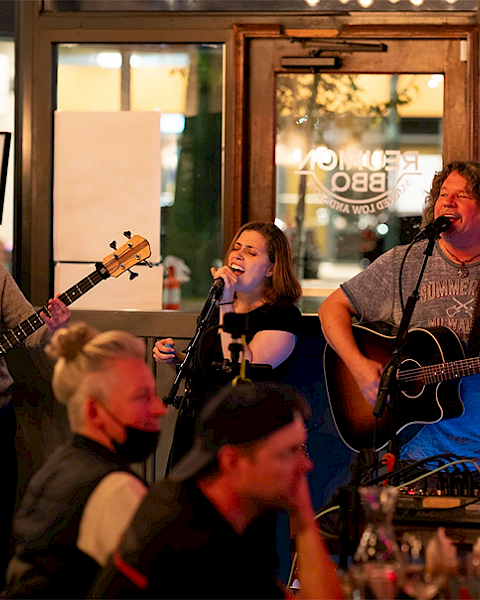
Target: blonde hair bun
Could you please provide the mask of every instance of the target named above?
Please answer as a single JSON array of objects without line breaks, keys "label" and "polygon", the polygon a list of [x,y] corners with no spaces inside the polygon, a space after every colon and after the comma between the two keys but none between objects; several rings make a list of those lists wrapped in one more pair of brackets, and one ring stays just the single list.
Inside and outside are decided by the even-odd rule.
[{"label": "blonde hair bun", "polygon": [[98,331],[82,322],[73,324],[70,327],[61,329],[56,332],[46,349],[48,355],[55,359],[64,358],[66,362],[71,362],[75,360],[83,349],[85,345],[98,335]]}]

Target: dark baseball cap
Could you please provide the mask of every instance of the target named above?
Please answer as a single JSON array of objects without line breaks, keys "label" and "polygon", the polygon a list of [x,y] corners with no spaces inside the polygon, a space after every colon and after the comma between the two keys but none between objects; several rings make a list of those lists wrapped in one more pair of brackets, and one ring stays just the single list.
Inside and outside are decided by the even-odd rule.
[{"label": "dark baseball cap", "polygon": [[215,459],[220,448],[225,444],[240,445],[251,443],[261,439],[293,421],[298,414],[306,421],[311,417],[310,407],[306,399],[299,391],[288,385],[274,382],[264,382],[246,383],[242,382],[236,385],[229,385],[216,394],[204,407],[198,417],[193,447],[170,472],[168,479],[174,481],[183,481],[194,476]]}]

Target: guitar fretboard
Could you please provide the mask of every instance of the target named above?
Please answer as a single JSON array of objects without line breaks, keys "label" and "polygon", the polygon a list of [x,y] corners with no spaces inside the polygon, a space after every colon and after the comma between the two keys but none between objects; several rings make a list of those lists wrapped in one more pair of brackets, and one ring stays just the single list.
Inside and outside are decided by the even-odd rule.
[{"label": "guitar fretboard", "polygon": [[[40,328],[44,323],[40,316],[40,312],[48,312],[46,304],[38,311],[23,321],[14,328],[9,330],[0,336],[0,353],[4,354],[24,341],[29,336]],[[96,270],[63,293],[59,297],[67,307],[101,281],[109,277],[109,272],[101,262],[96,268]]]},{"label": "guitar fretboard", "polygon": [[480,356],[461,360],[429,365],[413,369],[409,369],[398,374],[398,380],[408,383],[418,382],[426,384],[431,384],[464,377],[480,373]]}]

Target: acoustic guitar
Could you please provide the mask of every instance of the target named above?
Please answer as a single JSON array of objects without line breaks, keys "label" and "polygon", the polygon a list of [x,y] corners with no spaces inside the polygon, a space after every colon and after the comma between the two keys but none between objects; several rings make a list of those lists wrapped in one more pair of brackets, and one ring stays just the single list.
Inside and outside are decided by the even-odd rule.
[{"label": "acoustic guitar", "polygon": [[[410,425],[423,425],[463,416],[464,407],[460,394],[460,378],[480,373],[480,357],[466,358],[461,341],[453,331],[447,327],[431,328],[415,328],[409,331],[399,362],[399,367],[394,375],[397,388],[395,407],[392,412],[390,404],[379,419],[374,418],[372,406],[365,400],[355,380],[343,361],[327,343],[324,354],[324,372],[330,406],[337,430],[346,445],[357,452],[363,449],[381,449],[387,445],[394,432],[398,434]],[[395,337],[378,331],[367,325],[353,325],[355,339],[361,351],[369,358],[377,361],[385,367],[393,354]],[[415,427],[410,430],[416,435],[420,427]],[[408,429],[404,441],[408,438]]]},{"label": "acoustic guitar", "polygon": [[[102,263],[97,263],[94,271],[89,275],[63,293],[59,297],[67,307],[78,299],[100,282],[110,277],[118,277],[133,266],[146,261],[151,254],[150,245],[146,239],[138,235],[134,235],[118,249],[104,258]],[[40,316],[40,312],[49,312],[46,305],[15,327],[0,335],[0,356],[21,343],[30,335],[39,329],[44,323]],[[124,232],[127,237],[130,232]]]}]

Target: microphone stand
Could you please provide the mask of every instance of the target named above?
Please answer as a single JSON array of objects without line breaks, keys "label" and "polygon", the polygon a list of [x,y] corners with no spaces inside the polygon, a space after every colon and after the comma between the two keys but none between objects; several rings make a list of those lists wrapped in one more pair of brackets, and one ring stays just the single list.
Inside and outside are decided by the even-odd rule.
[{"label": "microphone stand", "polygon": [[[380,382],[379,390],[373,412],[376,419],[380,418],[388,406],[390,422],[391,437],[387,451],[391,453],[398,459],[399,451],[395,425],[395,408],[398,401],[398,392],[396,384],[396,376],[399,366],[400,357],[408,335],[408,329],[414,309],[419,297],[419,289],[428,259],[432,255],[435,241],[439,237],[440,231],[433,231],[428,237],[428,243],[424,251],[424,258],[414,291],[408,298],[397,333],[391,358],[384,369]],[[358,547],[360,535],[360,528],[357,490],[360,485],[361,477],[365,467],[370,468],[374,462],[374,455],[376,451],[374,436],[374,449],[363,449],[358,458],[351,466],[352,474],[352,483],[338,491],[338,499],[340,504],[343,524],[340,536],[340,566],[346,568],[348,564],[348,557],[352,554],[351,549]],[[353,535],[352,545],[349,543]],[[387,406],[388,396],[390,400]]]},{"label": "microphone stand", "polygon": [[180,384],[182,380],[185,376],[190,366],[195,351],[202,335],[209,323],[213,312],[218,304],[223,292],[223,286],[219,286],[214,283],[211,288],[200,317],[196,332],[187,347],[184,360],[177,369],[177,374],[168,394],[162,399],[166,405],[172,405],[177,409],[180,407],[183,397],[177,395]]},{"label": "microphone stand", "polygon": [[405,343],[408,333],[408,329],[415,306],[419,298],[419,288],[426,266],[428,259],[432,254],[438,235],[431,235],[428,239],[428,243],[424,251],[424,258],[415,288],[407,301],[400,325],[394,343],[394,348],[391,359],[387,364],[384,370],[380,381],[379,390],[373,412],[374,416],[378,419],[382,416],[387,406],[387,399],[390,397],[388,408],[390,415],[391,438],[389,443],[388,452],[391,452],[398,460],[399,452],[397,438],[395,428],[395,407],[398,400],[398,392],[396,384],[396,375],[398,371],[400,355]]}]

